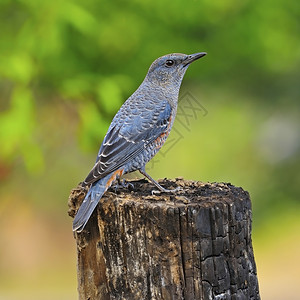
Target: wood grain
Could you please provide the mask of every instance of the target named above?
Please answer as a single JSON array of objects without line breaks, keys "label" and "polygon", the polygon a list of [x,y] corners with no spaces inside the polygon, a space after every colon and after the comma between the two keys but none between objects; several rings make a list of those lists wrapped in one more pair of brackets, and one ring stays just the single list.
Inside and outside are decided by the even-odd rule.
[{"label": "wood grain", "polygon": [[[242,189],[223,183],[207,183],[188,181],[179,178],[172,181],[166,179],[159,182],[166,188],[181,186],[182,190],[173,194],[162,193],[158,195],[152,195],[151,191],[155,189],[151,184],[144,180],[130,181],[134,186],[133,190],[122,188],[115,192],[111,189],[104,195],[83,232],[75,235],[78,255],[78,290],[80,299],[157,299],[184,299],[188,300],[201,299],[260,299],[256,269],[251,240],[251,226],[252,214],[249,194]],[[73,217],[86,192],[80,186],[72,191],[69,200],[69,214]]]}]

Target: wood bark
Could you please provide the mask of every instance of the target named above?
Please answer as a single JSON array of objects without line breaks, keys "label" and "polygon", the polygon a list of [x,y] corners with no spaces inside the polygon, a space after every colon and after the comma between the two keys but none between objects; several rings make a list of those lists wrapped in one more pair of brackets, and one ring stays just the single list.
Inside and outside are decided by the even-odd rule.
[{"label": "wood bark", "polygon": [[[166,188],[181,186],[182,190],[173,194],[164,193],[152,195],[151,191],[155,189],[151,184],[144,180],[130,181],[134,186],[133,190],[122,188],[115,192],[111,189],[104,195],[83,232],[75,235],[78,255],[78,283],[79,299],[83,300],[104,299],[126,299],[130,300],[153,299],[157,300],[180,299],[192,300],[199,299],[234,299],[260,299],[256,269],[251,240],[251,228],[252,214],[249,194],[242,189],[225,183],[207,183],[188,181],[179,178],[172,181],[166,179],[160,182]],[[79,187],[72,191],[69,201],[69,214],[73,217],[87,191]]]}]

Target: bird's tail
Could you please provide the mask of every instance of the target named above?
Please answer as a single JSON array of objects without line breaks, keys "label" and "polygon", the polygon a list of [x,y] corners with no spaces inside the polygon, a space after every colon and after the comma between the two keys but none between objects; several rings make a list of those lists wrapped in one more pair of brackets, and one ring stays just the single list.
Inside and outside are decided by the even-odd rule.
[{"label": "bird's tail", "polygon": [[79,209],[74,219],[73,224],[73,231],[80,232],[83,230],[90,217],[97,205],[102,196],[108,188],[107,183],[112,175],[108,175],[100,180],[93,184],[88,192]]}]

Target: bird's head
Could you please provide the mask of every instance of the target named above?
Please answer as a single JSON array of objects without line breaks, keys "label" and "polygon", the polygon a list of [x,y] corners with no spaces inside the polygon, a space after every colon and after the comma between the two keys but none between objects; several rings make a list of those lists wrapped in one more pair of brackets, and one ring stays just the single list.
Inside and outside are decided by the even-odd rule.
[{"label": "bird's head", "polygon": [[146,80],[151,83],[164,87],[170,87],[174,86],[174,88],[178,87],[179,88],[184,75],[189,65],[196,60],[206,55],[205,51],[189,55],[178,53],[169,54],[161,57],[155,60],[151,65],[146,76]]}]

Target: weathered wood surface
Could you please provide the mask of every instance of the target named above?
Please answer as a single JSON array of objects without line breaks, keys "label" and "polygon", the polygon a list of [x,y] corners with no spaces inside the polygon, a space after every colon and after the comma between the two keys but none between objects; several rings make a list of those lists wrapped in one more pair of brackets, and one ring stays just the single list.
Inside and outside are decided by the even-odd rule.
[{"label": "weathered wood surface", "polygon": [[[248,193],[229,184],[192,182],[177,178],[175,181],[162,180],[161,184],[168,189],[179,185],[183,189],[175,194],[166,194],[152,195],[153,186],[144,180],[132,181],[135,191],[123,188],[116,193],[110,189],[104,196],[83,232],[75,235],[78,253],[78,290],[80,300],[107,299],[126,299],[130,300],[153,299],[157,300],[180,299],[192,300],[197,299],[260,299],[251,239],[251,203]],[[86,192],[79,187],[71,192],[69,203],[69,214],[73,217]]]}]

